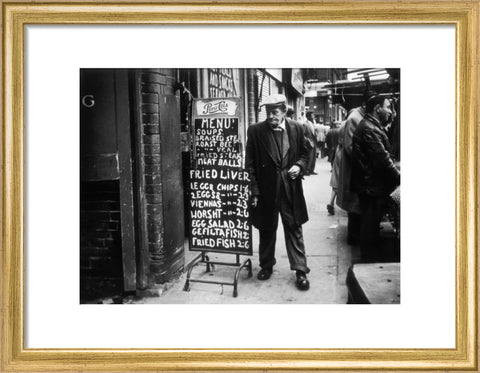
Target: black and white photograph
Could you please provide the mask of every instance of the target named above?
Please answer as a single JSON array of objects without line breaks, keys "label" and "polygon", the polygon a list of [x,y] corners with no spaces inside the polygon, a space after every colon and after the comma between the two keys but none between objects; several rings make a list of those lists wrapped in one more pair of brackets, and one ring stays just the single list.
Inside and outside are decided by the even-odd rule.
[{"label": "black and white photograph", "polygon": [[299,1],[171,1],[33,2],[3,0],[2,198],[2,356],[1,371],[294,371],[478,370],[477,309],[478,255],[478,152],[479,2]]},{"label": "black and white photograph", "polygon": [[83,68],[79,70],[80,156],[80,295],[81,304],[401,304],[400,283],[400,156],[401,70],[395,67],[311,68],[213,68]]}]

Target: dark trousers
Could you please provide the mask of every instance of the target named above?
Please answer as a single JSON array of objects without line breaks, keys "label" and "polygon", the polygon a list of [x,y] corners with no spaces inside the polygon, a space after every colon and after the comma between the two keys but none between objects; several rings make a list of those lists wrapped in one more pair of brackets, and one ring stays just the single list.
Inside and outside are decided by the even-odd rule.
[{"label": "dark trousers", "polygon": [[360,229],[361,215],[356,213],[348,213],[348,223],[347,227],[348,235],[348,243],[351,244],[355,244],[359,242],[360,236]]},{"label": "dark trousers", "polygon": [[299,270],[307,273],[311,270],[307,267],[302,227],[289,225],[293,218],[293,211],[284,194],[282,192],[282,197],[279,202],[279,210],[276,211],[275,216],[276,221],[272,230],[259,230],[260,236],[259,251],[260,267],[264,269],[271,269],[276,263],[275,255],[276,233],[278,225],[278,215],[280,214],[284,228],[284,232],[287,254],[289,261],[291,270]]},{"label": "dark trousers", "polygon": [[308,169],[310,173],[313,173],[315,171],[316,161],[316,157],[317,147],[315,144],[313,148],[309,152],[309,156],[307,169]]},{"label": "dark trousers", "polygon": [[319,149],[320,153],[320,157],[323,158],[325,157],[325,141],[318,141],[318,144],[317,145]]},{"label": "dark trousers", "polygon": [[359,195],[360,207],[362,212],[361,216],[360,233],[360,247],[362,259],[378,259],[380,255],[379,238],[379,226],[384,213],[385,213],[386,203],[385,197],[375,197],[364,195]]}]

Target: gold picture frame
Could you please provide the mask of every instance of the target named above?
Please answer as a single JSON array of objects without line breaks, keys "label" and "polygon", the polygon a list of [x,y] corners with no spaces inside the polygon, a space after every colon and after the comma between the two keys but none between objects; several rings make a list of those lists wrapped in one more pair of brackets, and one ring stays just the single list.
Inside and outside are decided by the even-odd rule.
[{"label": "gold picture frame", "polygon": [[[1,371],[141,371],[282,370],[419,370],[478,371],[478,294],[477,290],[478,210],[478,175],[479,1],[426,1],[376,2],[362,1],[328,2],[186,2],[138,3],[28,2],[2,1],[3,60],[2,197]],[[28,24],[293,24],[446,25],[454,25],[456,29],[456,181],[456,220],[456,348],[449,349],[148,349],[26,349],[24,343],[24,285],[25,267],[24,246],[26,234],[24,224],[25,204],[24,73],[24,29]]]}]

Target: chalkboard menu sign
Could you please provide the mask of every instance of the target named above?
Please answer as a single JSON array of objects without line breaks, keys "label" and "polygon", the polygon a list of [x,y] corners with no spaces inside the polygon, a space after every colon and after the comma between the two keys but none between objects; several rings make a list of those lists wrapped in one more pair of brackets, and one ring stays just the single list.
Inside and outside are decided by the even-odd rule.
[{"label": "chalkboard menu sign", "polygon": [[240,98],[224,98],[220,99],[194,99],[192,112],[193,118],[193,167],[190,171],[190,212],[191,222],[190,251],[205,251],[252,255],[251,232],[248,205],[250,191],[249,186],[248,172],[243,168],[243,162],[241,128],[243,128],[243,113]]}]

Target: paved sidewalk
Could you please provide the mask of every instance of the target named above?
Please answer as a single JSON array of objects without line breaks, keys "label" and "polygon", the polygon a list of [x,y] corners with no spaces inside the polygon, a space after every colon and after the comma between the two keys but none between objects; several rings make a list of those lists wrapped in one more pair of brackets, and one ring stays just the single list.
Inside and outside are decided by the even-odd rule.
[{"label": "paved sidewalk", "polygon": [[[317,159],[316,175],[305,177],[304,188],[310,219],[303,227],[308,263],[311,271],[308,277],[310,281],[310,290],[302,292],[295,287],[295,273],[290,270],[283,235],[283,229],[280,225],[277,234],[276,264],[272,277],[266,281],[260,281],[255,278],[259,270],[258,261],[258,231],[253,228],[253,254],[251,258],[253,266],[253,276],[249,279],[245,268],[240,274],[238,288],[238,297],[233,298],[233,286],[198,283],[191,283],[189,292],[183,291],[186,273],[175,281],[166,285],[158,290],[160,296],[137,299],[130,299],[129,303],[166,304],[230,304],[276,304],[280,303],[313,304],[345,304],[347,300],[347,289],[345,283],[348,267],[352,259],[352,248],[346,244],[346,214],[337,208],[335,216],[328,216],[326,208],[330,195],[330,164],[324,159]],[[199,265],[194,269],[192,277],[220,281],[232,282],[235,270],[233,267],[215,266],[215,270],[209,273],[205,273],[205,265]],[[208,255],[212,261],[234,262],[236,256],[212,253]],[[187,251],[186,259],[187,263],[199,253]],[[248,258],[242,255],[241,262]],[[353,253],[356,257],[355,248]]]}]

